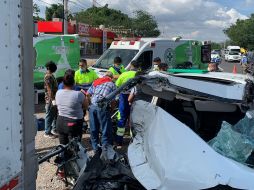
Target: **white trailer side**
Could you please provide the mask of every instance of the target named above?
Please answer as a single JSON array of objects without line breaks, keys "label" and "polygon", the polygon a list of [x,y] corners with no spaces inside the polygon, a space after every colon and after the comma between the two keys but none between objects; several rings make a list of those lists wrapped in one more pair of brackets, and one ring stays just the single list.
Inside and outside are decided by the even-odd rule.
[{"label": "white trailer side", "polygon": [[33,82],[33,46],[32,42],[33,32],[33,20],[32,11],[33,5],[32,0],[2,0],[0,3],[0,10],[1,14],[0,21],[1,26],[0,45],[1,49],[0,54],[0,122],[1,129],[0,138],[0,190],[15,189],[19,189],[32,190],[36,189],[36,177],[38,168],[37,159],[35,152],[35,141],[34,141],[36,129],[35,128],[33,113],[34,113]]}]

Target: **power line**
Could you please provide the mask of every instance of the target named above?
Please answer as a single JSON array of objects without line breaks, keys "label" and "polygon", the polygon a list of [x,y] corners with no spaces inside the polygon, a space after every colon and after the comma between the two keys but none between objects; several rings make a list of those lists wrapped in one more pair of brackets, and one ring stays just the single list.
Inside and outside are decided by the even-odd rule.
[{"label": "power line", "polygon": [[134,5],[134,6],[138,8],[136,9],[142,10],[142,9],[139,4],[136,3],[135,0],[131,0],[131,1]]},{"label": "power line", "polygon": [[82,9],[85,9],[89,7],[84,7],[83,5],[79,4],[78,3],[73,1],[68,1],[71,3],[72,3],[78,7]]},{"label": "power line", "polygon": [[83,5],[83,4],[89,7],[90,7],[92,6],[87,3],[83,2],[82,2],[79,0],[76,1],[81,5]]},{"label": "power line", "polygon": [[94,2],[101,7],[104,7],[97,1]]}]

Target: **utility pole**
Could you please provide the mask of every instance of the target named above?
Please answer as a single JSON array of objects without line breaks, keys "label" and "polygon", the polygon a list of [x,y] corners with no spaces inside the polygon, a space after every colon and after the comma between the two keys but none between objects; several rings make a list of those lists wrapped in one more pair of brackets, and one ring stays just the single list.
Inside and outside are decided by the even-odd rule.
[{"label": "utility pole", "polygon": [[93,0],[93,7],[96,7],[96,0]]},{"label": "utility pole", "polygon": [[64,20],[63,18],[64,26],[64,34],[68,34],[68,0],[64,0]]}]

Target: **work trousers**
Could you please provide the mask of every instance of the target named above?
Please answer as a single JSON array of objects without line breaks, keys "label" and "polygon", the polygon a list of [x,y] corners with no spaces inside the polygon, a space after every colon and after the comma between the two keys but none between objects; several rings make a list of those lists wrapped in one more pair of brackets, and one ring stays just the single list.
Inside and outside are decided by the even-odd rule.
[{"label": "work trousers", "polygon": [[124,137],[126,123],[129,117],[130,113],[130,106],[128,100],[128,98],[129,94],[125,94],[121,93],[119,99],[119,106],[120,118],[118,122],[118,126],[117,130],[116,141],[119,145],[121,145],[123,141],[123,135]]},{"label": "work trousers", "polygon": [[105,147],[110,144],[111,146],[113,142],[112,139],[112,127],[111,116],[109,108],[101,108],[96,105],[90,105],[89,110],[90,131],[90,135],[93,150],[98,150],[98,144],[100,144],[99,135],[100,129],[101,131],[101,141],[102,147]]}]

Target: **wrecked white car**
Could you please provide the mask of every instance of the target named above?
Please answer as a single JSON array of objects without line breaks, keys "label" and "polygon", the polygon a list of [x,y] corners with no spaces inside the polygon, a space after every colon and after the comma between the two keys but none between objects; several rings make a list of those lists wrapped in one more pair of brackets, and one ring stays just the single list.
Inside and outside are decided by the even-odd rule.
[{"label": "wrecked white car", "polygon": [[[191,73],[180,73],[176,74],[156,72],[142,75],[130,80],[107,97],[98,102],[99,106],[106,107],[117,94],[136,86],[137,94],[131,110],[131,127],[133,134],[133,138],[128,148],[128,156],[118,153],[110,146],[90,158],[77,140],[73,140],[69,145],[62,146],[39,160],[39,164],[56,154],[70,150],[69,158],[58,159],[57,164],[61,167],[67,168],[65,174],[75,180],[73,190],[96,190],[100,189],[115,190],[123,189],[136,190],[148,189],[169,190],[197,190],[202,189],[219,190],[254,189],[254,114],[253,108],[254,90],[253,78],[249,76],[226,73]],[[66,184],[70,181],[66,179]]]},{"label": "wrecked white car", "polygon": [[190,73],[173,74],[153,72],[138,87],[142,93],[141,99],[144,94],[153,96],[153,104],[142,101],[137,101],[132,105],[131,122],[135,136],[132,143],[128,146],[128,157],[132,171],[140,183],[147,189],[174,189],[178,190],[219,189],[254,189],[254,170],[250,167],[253,167],[254,131],[254,115],[251,109],[253,109],[253,78],[248,76],[226,73],[208,73],[204,74]]}]

